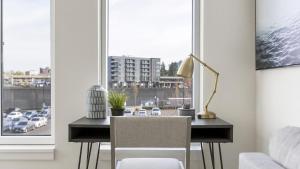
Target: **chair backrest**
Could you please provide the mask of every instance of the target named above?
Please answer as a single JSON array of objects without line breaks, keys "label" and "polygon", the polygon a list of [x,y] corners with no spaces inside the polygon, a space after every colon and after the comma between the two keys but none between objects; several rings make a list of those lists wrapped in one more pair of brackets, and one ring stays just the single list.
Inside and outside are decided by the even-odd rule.
[{"label": "chair backrest", "polygon": [[115,169],[115,149],[119,147],[120,148],[126,148],[133,147],[140,148],[144,147],[157,148],[185,148],[185,168],[189,169],[190,163],[190,150],[191,128],[191,117],[111,117],[111,126],[110,130],[111,146],[111,161],[112,169]]}]

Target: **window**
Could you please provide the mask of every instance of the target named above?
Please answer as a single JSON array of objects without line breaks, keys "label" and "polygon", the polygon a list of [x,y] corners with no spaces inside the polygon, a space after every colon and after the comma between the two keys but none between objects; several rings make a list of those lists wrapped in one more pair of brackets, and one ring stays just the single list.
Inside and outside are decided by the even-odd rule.
[{"label": "window", "polygon": [[[200,23],[194,24],[195,8],[195,2],[190,0],[109,0],[107,5],[107,34],[107,47],[106,64],[107,79],[106,80],[108,90],[125,92],[128,96],[125,108],[136,115],[140,114],[135,109],[146,109],[148,115],[160,115],[164,116],[177,115],[177,108],[183,105],[189,105],[193,106],[194,94],[200,92],[193,90],[193,82],[176,76],[177,69],[184,58],[193,51],[195,54],[199,54],[198,49],[192,49],[198,39],[192,38],[195,37],[195,32],[200,33],[192,29]],[[106,24],[102,17],[102,30],[104,29],[103,24]],[[198,76],[193,79],[199,82]]]},{"label": "window", "polygon": [[[16,143],[14,138],[20,138],[17,136],[22,136],[22,141],[28,138],[23,136],[46,136],[50,137],[52,133],[51,128],[52,124],[51,99],[51,58],[50,9],[50,4],[51,0],[1,0],[1,9],[2,13],[1,20],[1,39],[3,43],[1,47],[1,61],[2,65],[1,80],[1,136],[0,140],[9,140],[0,142],[2,143],[11,144]],[[27,143],[26,141],[21,143]],[[30,143],[34,143],[32,140]]]}]

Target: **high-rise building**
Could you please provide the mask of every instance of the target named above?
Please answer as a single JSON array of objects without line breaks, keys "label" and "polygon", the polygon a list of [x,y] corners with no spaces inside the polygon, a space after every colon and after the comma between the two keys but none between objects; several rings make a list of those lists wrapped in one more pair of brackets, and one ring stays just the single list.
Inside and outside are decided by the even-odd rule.
[{"label": "high-rise building", "polygon": [[133,85],[137,85],[146,87],[150,87],[155,85],[155,84],[159,82],[160,76],[160,58],[145,58],[139,57],[119,56],[109,56],[108,59],[108,83],[110,87],[129,87]]}]

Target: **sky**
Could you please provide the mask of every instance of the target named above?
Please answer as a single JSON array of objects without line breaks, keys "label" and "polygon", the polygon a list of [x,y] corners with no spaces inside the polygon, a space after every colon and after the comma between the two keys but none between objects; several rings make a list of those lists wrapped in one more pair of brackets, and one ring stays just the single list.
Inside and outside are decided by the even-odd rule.
[{"label": "sky", "polygon": [[178,61],[183,59],[191,53],[192,23],[192,0],[109,0],[109,40],[108,51],[110,56],[128,55],[138,57],[158,57],[167,64],[173,61]]},{"label": "sky", "polygon": [[4,71],[16,71],[37,70],[41,67],[50,66],[50,0],[3,0],[3,39],[4,43],[3,54],[3,59]]},{"label": "sky", "polygon": [[[187,55],[191,53],[192,11],[192,0],[109,0],[109,55],[128,55],[138,57],[158,57],[167,64],[173,61],[178,61],[184,59]],[[4,71],[16,71],[37,70],[41,67],[50,66],[50,0],[3,0],[3,40],[5,44],[3,51]]]},{"label": "sky", "polygon": [[286,24],[289,20],[289,18],[293,17],[300,14],[300,0],[260,0],[256,2],[257,10],[256,8],[257,14],[257,22],[256,26],[258,32],[263,32],[273,28],[279,27]]}]

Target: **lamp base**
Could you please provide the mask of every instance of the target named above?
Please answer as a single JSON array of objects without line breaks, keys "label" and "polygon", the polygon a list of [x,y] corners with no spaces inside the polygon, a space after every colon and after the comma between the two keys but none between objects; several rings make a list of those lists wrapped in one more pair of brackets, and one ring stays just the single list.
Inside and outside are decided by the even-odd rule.
[{"label": "lamp base", "polygon": [[212,112],[204,112],[202,113],[198,113],[197,115],[198,119],[216,119],[216,114]]}]

